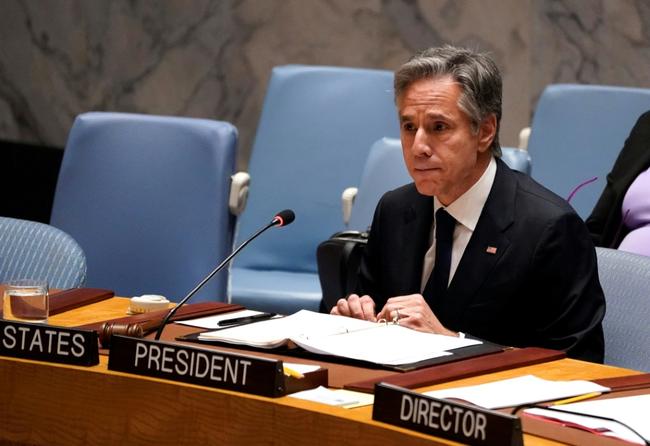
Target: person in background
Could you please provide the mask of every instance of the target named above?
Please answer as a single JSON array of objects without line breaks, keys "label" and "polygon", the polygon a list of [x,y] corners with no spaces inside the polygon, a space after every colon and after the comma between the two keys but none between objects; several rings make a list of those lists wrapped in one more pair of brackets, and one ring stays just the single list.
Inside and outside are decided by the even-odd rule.
[{"label": "person in background", "polygon": [[639,117],[631,131],[611,171],[607,176],[606,186],[586,223],[596,246],[615,248],[634,253],[650,256],[650,110]]},{"label": "person in background", "polygon": [[358,292],[338,301],[330,313],[370,320],[387,319],[413,329],[452,336],[469,335],[499,344],[519,347],[536,346],[567,351],[571,357],[602,363],[604,344],[601,324],[605,311],[605,301],[598,277],[595,250],[585,224],[566,202],[525,175],[511,170],[501,160],[498,136],[501,114],[502,88],[501,76],[495,63],[487,55],[460,48],[446,46],[422,51],[395,72],[394,91],[400,124],[404,160],[414,182],[385,194],[376,208],[366,249],[361,263]]}]

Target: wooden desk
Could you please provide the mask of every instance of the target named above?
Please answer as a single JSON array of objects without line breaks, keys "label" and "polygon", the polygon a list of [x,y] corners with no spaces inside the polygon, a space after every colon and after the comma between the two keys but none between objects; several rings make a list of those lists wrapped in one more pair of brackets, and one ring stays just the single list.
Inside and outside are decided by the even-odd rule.
[{"label": "wooden desk", "polygon": [[[454,443],[373,421],[370,406],[348,410],[285,397],[274,399],[107,371],[107,357],[102,356],[99,366],[84,368],[0,357],[0,444],[58,445],[120,445],[124,444],[161,445],[359,445],[363,446],[446,445]],[[426,388],[422,390],[478,383],[527,374],[532,374],[551,379],[594,379],[638,373],[628,370],[565,359],[557,361],[462,380]],[[127,306],[127,300],[116,298],[52,317],[50,322],[56,325],[71,326],[122,316]],[[525,445],[552,445],[558,443],[527,435]]]}]

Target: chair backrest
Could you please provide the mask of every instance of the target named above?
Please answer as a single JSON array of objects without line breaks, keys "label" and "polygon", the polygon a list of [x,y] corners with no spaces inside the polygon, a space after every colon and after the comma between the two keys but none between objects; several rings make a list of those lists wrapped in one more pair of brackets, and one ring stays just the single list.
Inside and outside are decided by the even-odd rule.
[{"label": "chair backrest", "polygon": [[[403,185],[412,182],[404,163],[400,139],[385,137],[375,142],[372,146],[365,164],[361,180],[351,213],[349,225],[350,230],[364,231],[368,228],[372,221],[373,214],[379,200],[384,193]],[[530,173],[531,159],[527,151],[516,148],[502,147],[502,159],[511,168],[526,173]]]},{"label": "chair backrest", "polygon": [[605,340],[605,363],[618,366],[650,372],[650,331],[647,324],[650,319],[650,257],[642,256],[618,250],[597,247],[599,277],[606,299],[606,313],[603,325]]},{"label": "chair backrest", "polygon": [[[65,151],[54,200],[51,223],[72,235],[88,255],[88,286],[112,289],[119,295],[163,294],[171,300],[180,300],[231,251],[234,217],[227,211],[230,178],[234,170],[237,132],[231,124],[212,120],[116,113],[87,113],[78,116],[71,130]],[[226,300],[227,272],[223,272],[211,280],[194,299],[199,300]]]},{"label": "chair backrest", "polygon": [[650,89],[587,85],[558,84],[548,86],[543,92],[534,113],[528,149],[534,159],[533,178],[566,199],[579,184],[598,176],[598,181],[586,185],[576,192],[570,202],[579,215],[586,218],[591,212],[606,183],[606,178],[631,129],[641,114],[650,109]]},{"label": "chair backrest", "polygon": [[502,151],[502,155],[501,158],[510,168],[530,175],[532,168],[532,160],[530,154],[527,150],[511,147],[501,147]]},{"label": "chair backrest", "polygon": [[30,221],[4,217],[0,217],[0,284],[13,279],[31,279],[46,280],[50,288],[68,289],[83,286],[86,278],[86,258],[82,249],[72,237],[63,231],[46,224]]},{"label": "chair backrest", "polygon": [[413,181],[409,174],[404,162],[400,140],[395,138],[383,138],[373,143],[364,167],[361,179],[350,217],[349,229],[363,231],[370,227],[375,209],[382,195],[386,192]]},{"label": "chair backrest", "polygon": [[399,130],[392,90],[393,73],[389,71],[315,66],[290,65],[273,68],[249,164],[251,183],[247,207],[240,218],[236,238],[240,241],[252,234],[259,226],[270,220],[277,211],[286,208],[295,209],[296,221],[281,232],[266,235],[249,246],[234,262],[233,267],[255,270],[279,270],[316,273],[316,248],[320,242],[341,229],[340,194],[345,187],[358,183],[369,149],[374,141],[385,135],[398,136]]}]

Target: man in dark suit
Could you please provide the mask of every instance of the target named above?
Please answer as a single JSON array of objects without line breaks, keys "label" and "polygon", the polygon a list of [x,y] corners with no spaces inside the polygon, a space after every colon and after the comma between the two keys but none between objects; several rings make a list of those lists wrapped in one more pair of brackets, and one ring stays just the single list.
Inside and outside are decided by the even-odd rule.
[{"label": "man in dark suit", "polygon": [[604,343],[601,323],[605,312],[604,296],[598,280],[595,250],[584,223],[566,202],[525,175],[512,171],[501,161],[498,134],[501,111],[501,76],[490,57],[467,50],[447,46],[427,50],[415,56],[395,73],[395,96],[401,127],[401,139],[405,162],[414,183],[384,194],[376,210],[361,268],[359,293],[338,301],[331,313],[371,320],[382,319],[399,320],[399,324],[418,330],[454,336],[470,335],[501,344],[515,346],[535,346],[566,350],[571,357],[602,362]]}]

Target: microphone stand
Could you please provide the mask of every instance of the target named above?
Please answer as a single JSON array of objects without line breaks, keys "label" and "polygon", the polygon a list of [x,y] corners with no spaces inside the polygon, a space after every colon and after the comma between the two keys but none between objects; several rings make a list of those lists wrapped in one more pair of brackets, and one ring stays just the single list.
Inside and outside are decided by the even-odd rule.
[{"label": "microphone stand", "polygon": [[213,277],[218,272],[226,265],[228,264],[231,259],[249,243],[271,227],[278,225],[283,225],[283,221],[281,217],[276,216],[270,223],[260,229],[251,237],[245,241],[238,247],[225,259],[206,277],[193,289],[174,307],[170,310],[162,321],[158,328],[154,339],[159,340],[165,326],[180,307],[183,305]]}]

